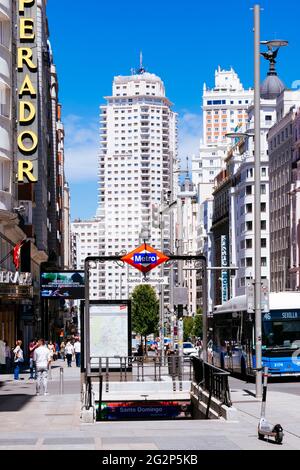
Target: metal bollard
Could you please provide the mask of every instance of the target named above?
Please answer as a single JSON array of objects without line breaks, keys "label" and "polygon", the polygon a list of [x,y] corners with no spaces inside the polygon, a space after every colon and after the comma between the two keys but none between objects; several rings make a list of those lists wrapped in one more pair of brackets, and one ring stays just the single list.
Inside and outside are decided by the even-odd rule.
[{"label": "metal bollard", "polygon": [[60,395],[63,395],[64,393],[64,368],[62,367],[60,367]]}]

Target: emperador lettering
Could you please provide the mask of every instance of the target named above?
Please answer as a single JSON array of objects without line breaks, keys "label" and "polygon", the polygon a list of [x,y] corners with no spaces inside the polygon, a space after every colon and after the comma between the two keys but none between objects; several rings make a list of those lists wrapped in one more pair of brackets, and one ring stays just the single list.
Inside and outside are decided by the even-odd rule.
[{"label": "emperador lettering", "polygon": [[[18,182],[37,182],[37,175],[32,161],[38,147],[38,136],[35,129],[37,117],[37,91],[33,78],[37,72],[37,63],[34,54],[36,47],[35,19],[30,16],[36,7],[36,0],[18,0],[18,37],[17,60],[18,90],[18,124],[17,147],[22,157],[18,159],[18,172],[17,176]],[[28,157],[32,157],[31,161]]]}]

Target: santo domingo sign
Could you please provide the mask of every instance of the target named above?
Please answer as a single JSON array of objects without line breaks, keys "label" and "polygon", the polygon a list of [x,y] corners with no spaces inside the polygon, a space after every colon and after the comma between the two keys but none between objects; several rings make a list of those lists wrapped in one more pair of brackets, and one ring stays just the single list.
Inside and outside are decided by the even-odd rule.
[{"label": "santo domingo sign", "polygon": [[169,258],[165,255],[159,251],[144,243],[143,245],[121,258],[121,260],[129,264],[144,273],[147,273],[161,264],[169,260]]}]

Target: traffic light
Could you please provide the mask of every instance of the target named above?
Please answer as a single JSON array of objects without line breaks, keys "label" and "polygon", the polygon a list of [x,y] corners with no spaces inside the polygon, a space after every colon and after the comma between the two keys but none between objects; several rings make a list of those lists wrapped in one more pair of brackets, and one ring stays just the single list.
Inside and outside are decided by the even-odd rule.
[{"label": "traffic light", "polygon": [[183,316],[183,305],[178,305],[178,319],[182,318]]}]

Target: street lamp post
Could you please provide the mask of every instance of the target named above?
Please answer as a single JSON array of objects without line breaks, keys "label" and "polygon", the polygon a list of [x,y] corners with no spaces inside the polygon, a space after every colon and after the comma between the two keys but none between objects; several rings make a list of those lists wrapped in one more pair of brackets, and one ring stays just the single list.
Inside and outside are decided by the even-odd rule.
[{"label": "street lamp post", "polygon": [[254,97],[255,135],[254,137],[255,141],[254,158],[255,162],[254,169],[254,213],[255,245],[255,253],[254,257],[255,261],[255,339],[256,363],[256,398],[261,398],[262,394],[262,325],[261,302],[261,210],[260,193],[261,141],[260,108],[260,11],[261,9],[259,4],[254,5]]}]

